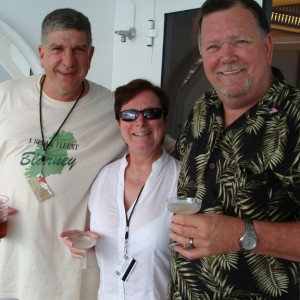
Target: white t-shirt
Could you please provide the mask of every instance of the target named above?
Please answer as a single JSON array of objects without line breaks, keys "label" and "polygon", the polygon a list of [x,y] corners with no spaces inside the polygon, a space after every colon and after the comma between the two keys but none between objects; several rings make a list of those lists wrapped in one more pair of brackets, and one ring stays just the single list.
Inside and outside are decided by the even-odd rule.
[{"label": "white t-shirt", "polygon": [[[26,180],[40,172],[41,144],[41,135],[39,113],[40,76],[33,76],[25,79],[5,82],[0,85],[0,194],[6,194],[10,199],[10,205],[18,210],[17,214],[9,217],[8,234],[0,243],[0,298],[10,297],[22,300],[96,300],[99,283],[99,271],[94,254],[89,254],[88,261],[92,269],[89,275],[78,275],[80,260],[73,259],[69,250],[59,236],[59,232],[71,229],[86,230],[87,202],[91,184],[102,166],[121,156],[125,151],[125,145],[120,135],[114,116],[114,98],[112,92],[89,81],[90,89],[87,95],[80,99],[46,154],[47,161],[45,169],[46,179],[55,196],[39,204]],[[75,102],[63,102],[52,99],[43,94],[42,103],[43,134],[47,143],[59,127]]]},{"label": "white t-shirt", "polygon": [[124,252],[124,246],[126,226],[126,221],[124,203],[124,174],[127,162],[125,157],[102,168],[92,187],[89,202],[89,208],[91,215],[91,230],[100,234],[100,238],[96,244],[96,255],[100,270],[100,286],[98,300],[119,300],[123,299],[134,300],[159,300],[166,299],[169,274],[169,226],[171,221],[172,213],[167,210],[166,203],[167,198],[177,195],[177,184],[179,169],[179,162],[164,152],[162,156],[153,164],[152,171],[139,197],[133,212],[131,207],[127,213],[129,219],[131,214],[129,228],[128,255],[137,260],[136,266],[125,282],[118,278],[114,273],[115,268]]}]

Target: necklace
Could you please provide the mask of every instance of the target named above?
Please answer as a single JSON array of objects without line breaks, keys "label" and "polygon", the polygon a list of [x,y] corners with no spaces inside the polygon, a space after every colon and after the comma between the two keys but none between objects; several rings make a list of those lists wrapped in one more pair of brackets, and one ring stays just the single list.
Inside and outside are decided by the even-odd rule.
[{"label": "necklace", "polygon": [[40,124],[40,127],[42,139],[43,152],[41,160],[42,164],[42,166],[44,166],[46,159],[46,152],[49,146],[60,131],[62,127],[65,123],[73,110],[78,102],[79,100],[82,96],[84,92],[84,82],[82,82],[82,88],[79,96],[72,107],[67,115],[59,127],[56,132],[48,143],[49,144],[45,145],[44,134],[43,130],[42,115],[42,95],[43,87],[46,76],[47,75],[44,75],[41,80],[40,94],[39,101]]}]

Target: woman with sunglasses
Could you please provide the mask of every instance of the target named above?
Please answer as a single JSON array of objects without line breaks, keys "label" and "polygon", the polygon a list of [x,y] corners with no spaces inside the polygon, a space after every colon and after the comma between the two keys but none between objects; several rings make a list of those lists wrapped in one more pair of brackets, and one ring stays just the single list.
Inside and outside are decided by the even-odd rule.
[{"label": "woman with sunglasses", "polygon": [[[143,79],[136,79],[125,85],[117,88],[115,92],[115,115],[123,138],[128,147],[128,152],[123,158],[109,164],[102,168],[92,187],[89,202],[89,210],[91,215],[90,228],[91,232],[85,233],[97,241],[95,247],[98,264],[100,269],[100,286],[97,299],[105,300],[120,299],[141,300],[139,299],[155,300],[166,299],[169,274],[169,227],[172,215],[166,208],[166,199],[177,195],[177,181],[180,163],[164,151],[161,146],[165,133],[169,99],[165,92],[160,88]],[[73,257],[82,258],[82,250],[71,247],[72,243],[69,239],[65,239],[65,243],[70,247]],[[73,231],[61,233],[61,237],[72,237]]]}]

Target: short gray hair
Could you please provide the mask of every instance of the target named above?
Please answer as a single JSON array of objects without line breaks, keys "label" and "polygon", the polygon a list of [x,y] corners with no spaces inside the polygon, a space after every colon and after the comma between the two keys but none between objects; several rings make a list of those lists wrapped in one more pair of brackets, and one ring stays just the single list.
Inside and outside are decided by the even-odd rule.
[{"label": "short gray hair", "polygon": [[47,15],[44,19],[42,24],[41,41],[42,45],[46,43],[49,33],[59,30],[72,29],[85,32],[86,34],[88,45],[92,47],[92,40],[91,27],[89,19],[85,15],[80,12],[70,8],[65,8],[59,9],[53,11]]}]

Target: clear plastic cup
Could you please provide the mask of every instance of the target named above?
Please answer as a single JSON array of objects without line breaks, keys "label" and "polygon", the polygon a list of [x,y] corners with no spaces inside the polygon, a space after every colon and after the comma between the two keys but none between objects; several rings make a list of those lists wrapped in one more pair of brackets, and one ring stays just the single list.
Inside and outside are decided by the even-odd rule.
[{"label": "clear plastic cup", "polygon": [[9,199],[8,197],[4,195],[0,195],[0,239],[5,237],[7,233],[8,213],[8,205]]}]

